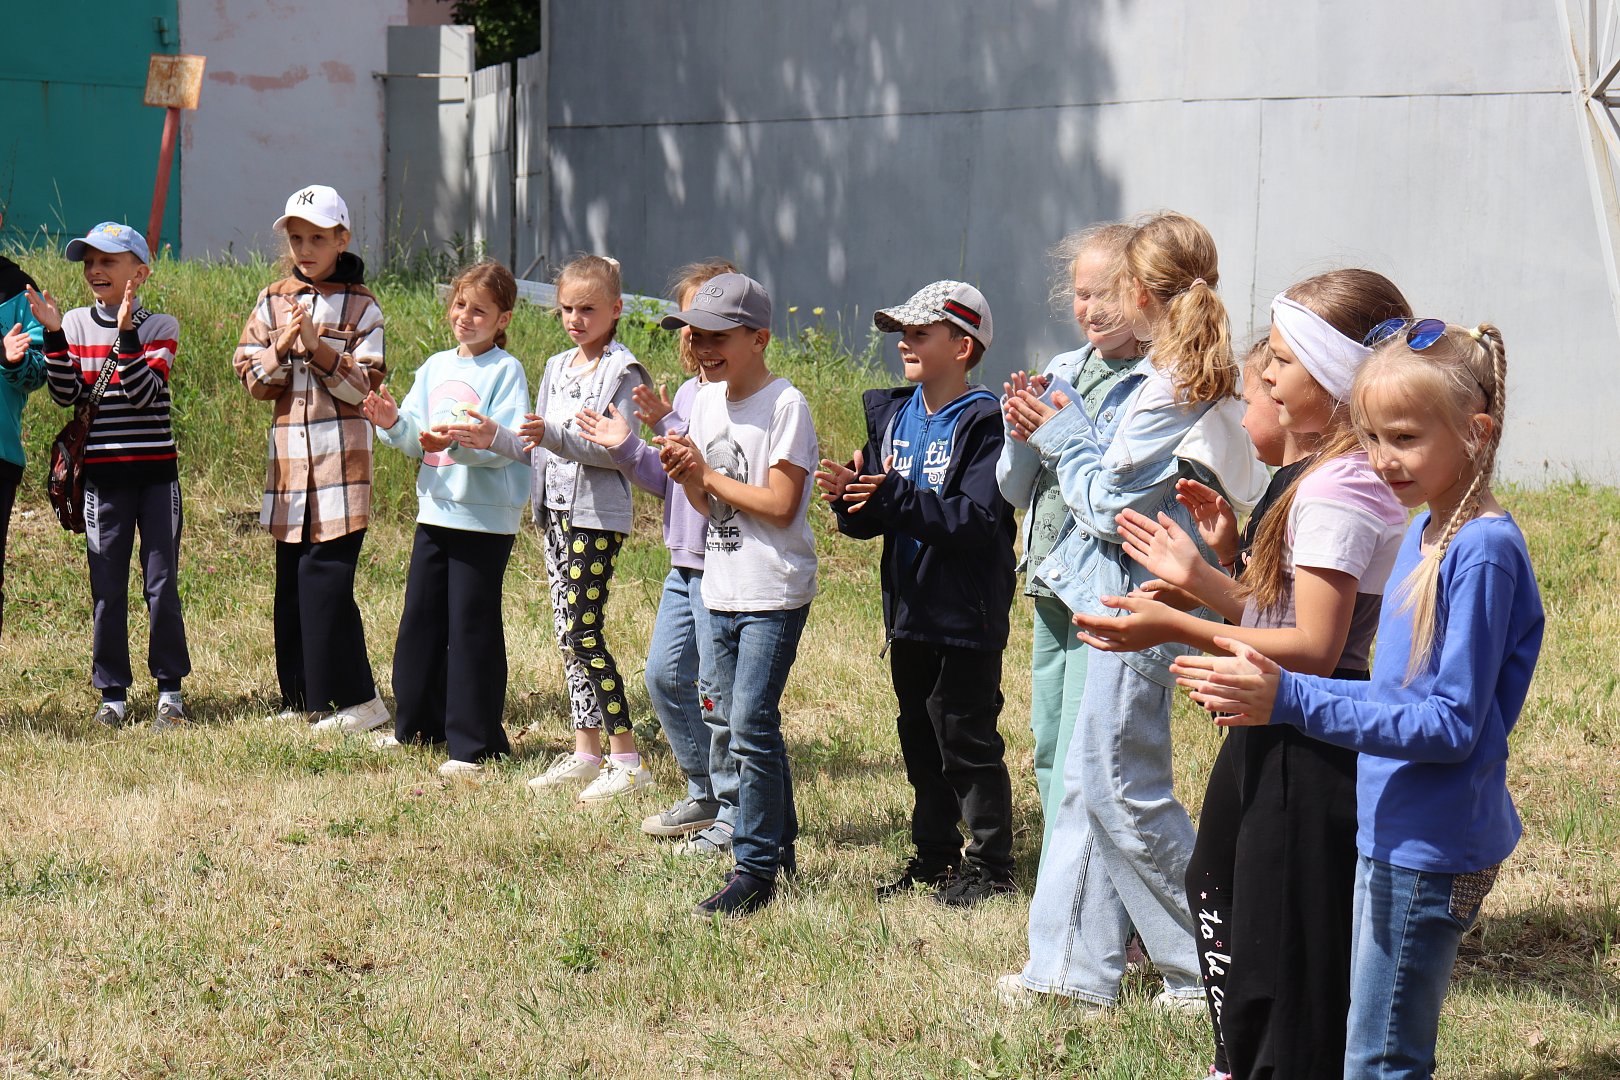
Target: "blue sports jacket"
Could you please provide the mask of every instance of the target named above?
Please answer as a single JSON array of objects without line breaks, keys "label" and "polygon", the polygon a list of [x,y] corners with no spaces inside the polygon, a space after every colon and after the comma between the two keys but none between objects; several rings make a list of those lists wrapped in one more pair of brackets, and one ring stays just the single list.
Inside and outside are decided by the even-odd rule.
[{"label": "blue sports jacket", "polygon": [[[885,622],[889,637],[978,650],[1004,650],[1008,639],[1010,609],[1014,593],[1014,511],[1000,493],[995,474],[1005,432],[997,399],[983,395],[966,406],[955,427],[953,452],[943,485],[938,492],[922,489],[900,474],[891,472],[861,510],[852,514],[842,502],[832,504],[840,532],[859,539],[884,538],[881,572]],[[873,469],[887,458],[896,414],[917,389],[907,386],[867,391],[862,395],[869,437],[861,455],[865,469]],[[921,544],[911,567],[900,567],[895,535],[904,533]]]}]

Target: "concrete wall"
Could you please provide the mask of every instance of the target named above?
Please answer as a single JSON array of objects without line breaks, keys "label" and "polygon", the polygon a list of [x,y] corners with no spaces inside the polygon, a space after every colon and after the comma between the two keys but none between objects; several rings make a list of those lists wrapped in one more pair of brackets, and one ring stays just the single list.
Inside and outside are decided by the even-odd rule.
[{"label": "concrete wall", "polygon": [[[388,72],[385,92],[386,132],[386,190],[383,250],[414,256],[424,251],[436,252],[469,235],[472,180],[468,170],[470,89],[474,48],[472,28],[457,26],[388,26]],[[443,78],[411,78],[416,72],[447,76]]]},{"label": "concrete wall", "polygon": [[[1072,228],[1167,206],[1195,215],[1210,228],[1222,250],[1222,289],[1239,335],[1265,323],[1270,296],[1305,275],[1334,266],[1365,265],[1391,275],[1420,313],[1503,326],[1512,374],[1503,473],[1525,481],[1572,475],[1620,482],[1620,342],[1606,285],[1556,11],[1551,2],[1447,0],[1306,6],[1284,0],[987,0],[976,4],[897,0],[877,8],[814,0],[787,6],[720,0],[668,7],[602,0],[550,7],[548,105],[551,164],[548,257],[586,248],[621,258],[630,290],[658,291],[672,266],[709,253],[733,257],[771,289],[779,307],[824,305],[860,335],[873,310],[940,276],[959,276],[982,285],[996,311],[998,338],[987,362],[989,377],[1040,361],[1077,340],[1066,314],[1048,308],[1049,246]],[[608,42],[613,78],[601,71]]]},{"label": "concrete wall", "polygon": [[199,110],[185,114],[181,173],[184,254],[189,257],[274,250],[273,223],[290,193],[311,182],[337,187],[350,208],[357,248],[374,255],[382,243],[384,206],[384,87],[372,74],[387,70],[387,26],[408,23],[406,0],[258,0],[252,4],[207,0],[179,0],[181,50],[207,56],[207,70]]}]

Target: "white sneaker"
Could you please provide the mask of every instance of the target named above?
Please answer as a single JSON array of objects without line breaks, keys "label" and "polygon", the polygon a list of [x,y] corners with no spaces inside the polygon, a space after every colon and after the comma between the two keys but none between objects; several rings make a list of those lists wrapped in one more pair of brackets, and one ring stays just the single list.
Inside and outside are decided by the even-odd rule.
[{"label": "white sneaker", "polygon": [[600,761],[594,762],[575,753],[559,754],[544,772],[528,781],[528,788],[535,791],[564,784],[592,781],[599,775],[603,767]]},{"label": "white sneaker", "polygon": [[1167,990],[1158,993],[1152,1000],[1153,1006],[1160,1012],[1175,1015],[1207,1015],[1208,1006],[1205,997],[1202,993],[1195,995],[1175,994]]},{"label": "white sneaker", "polygon": [[370,745],[373,750],[382,751],[390,751],[402,749],[403,745],[396,736],[390,733],[384,733],[373,736]]},{"label": "white sneaker", "polygon": [[999,1000],[1005,1005],[1021,1008],[1027,1008],[1038,1004],[1044,996],[1040,992],[1030,989],[1023,981],[1021,973],[1015,972],[998,977],[995,984],[995,991]]},{"label": "white sneaker", "polygon": [[998,998],[1004,1006],[1022,1009],[1033,1008],[1045,1003],[1067,1006],[1065,1017],[1072,1020],[1087,1021],[1097,1020],[1107,1016],[1111,1010],[1106,1006],[1057,994],[1050,994],[1032,989],[1024,983],[1021,973],[1016,972],[1001,976],[996,980],[995,989]]},{"label": "white sneaker", "polygon": [[643,764],[631,767],[617,763],[607,758],[599,774],[581,793],[578,799],[582,802],[606,801],[653,784],[654,779],[649,769]]},{"label": "white sneaker", "polygon": [[316,722],[311,729],[318,732],[337,731],[345,733],[361,733],[371,731],[390,722],[392,718],[381,698],[378,694],[369,701],[341,709],[335,713]]},{"label": "white sneaker", "polygon": [[483,764],[450,759],[439,766],[438,771],[441,776],[453,778],[474,778],[485,770]]}]

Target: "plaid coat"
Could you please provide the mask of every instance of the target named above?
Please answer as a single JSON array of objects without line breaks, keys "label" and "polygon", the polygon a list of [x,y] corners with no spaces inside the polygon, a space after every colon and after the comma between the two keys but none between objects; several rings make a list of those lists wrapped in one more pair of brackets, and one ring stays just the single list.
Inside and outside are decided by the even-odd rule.
[{"label": "plaid coat", "polygon": [[[268,436],[268,460],[260,521],[278,541],[301,541],[307,517],[311,541],[329,541],[367,527],[370,515],[373,431],[359,407],[369,391],[382,385],[385,372],[383,318],[374,295],[362,285],[325,282],[310,284],[294,276],[274,283],[260,294],[234,354],[234,369],[252,397],[273,403],[274,412]],[[301,341],[294,341],[287,355],[278,355],[273,345],[289,321],[295,304],[309,312],[321,338],[312,356],[307,354]]]}]

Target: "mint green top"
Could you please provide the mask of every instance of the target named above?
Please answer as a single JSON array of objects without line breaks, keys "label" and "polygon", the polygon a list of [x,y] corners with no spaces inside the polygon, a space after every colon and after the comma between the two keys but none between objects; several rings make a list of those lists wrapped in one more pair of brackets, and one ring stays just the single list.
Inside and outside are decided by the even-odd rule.
[{"label": "mint green top", "polygon": [[[1139,362],[1139,356],[1110,360],[1103,358],[1089,341],[1082,349],[1056,356],[1046,368],[1045,374],[1065,379],[1082,395],[1081,404],[1087,416],[1094,418],[1109,390]],[[1025,538],[1025,567],[1039,566],[1053,548],[1069,515],[1060,490],[1056,473],[1043,466],[1035,477]],[[1039,597],[1055,595],[1034,581],[1033,575],[1026,573],[1026,595]]]},{"label": "mint green top", "polygon": [[379,440],[421,461],[416,484],[419,501],[418,523],[492,534],[516,534],[529,491],[529,464],[496,450],[481,450],[454,444],[444,451],[425,453],[418,440],[421,431],[462,419],[469,408],[495,420],[504,430],[520,427],[528,402],[527,380],[520,362],[502,348],[494,347],[475,357],[463,357],[453,349],[431,355],[417,371],[411,389],[399,406],[399,418],[392,427],[378,431]]}]

